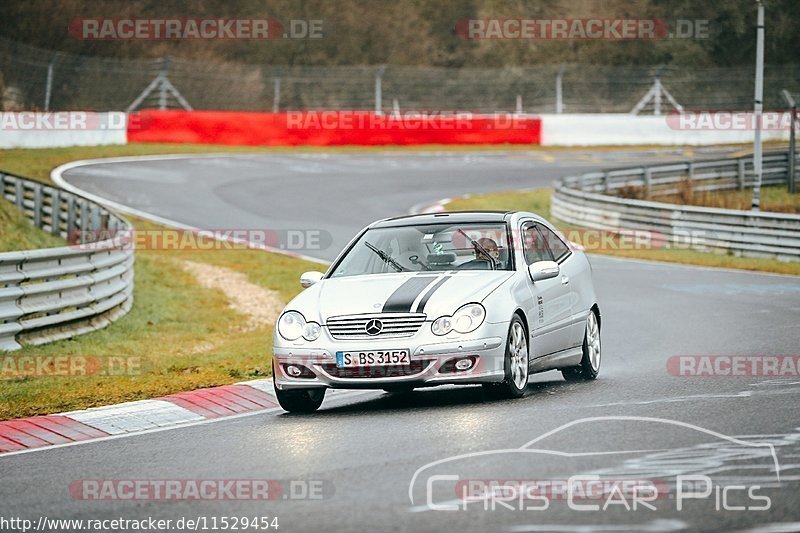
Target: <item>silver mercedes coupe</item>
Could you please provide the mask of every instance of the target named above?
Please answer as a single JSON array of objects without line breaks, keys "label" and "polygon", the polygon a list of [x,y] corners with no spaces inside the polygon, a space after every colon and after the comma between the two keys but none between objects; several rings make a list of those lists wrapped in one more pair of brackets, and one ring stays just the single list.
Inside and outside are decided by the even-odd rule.
[{"label": "silver mercedes coupe", "polygon": [[552,225],[539,216],[526,212],[454,212],[397,217],[374,222],[357,234],[325,272],[306,272],[300,281],[305,290],[288,303],[278,319],[274,334],[273,376],[278,402],[288,412],[313,412],[321,406],[327,388],[371,388],[397,392],[444,384],[480,384],[489,398],[519,398],[525,393],[530,373],[559,369],[567,380],[591,380],[597,377],[601,359],[600,327],[601,319],[588,259],[578,247],[564,239]]}]

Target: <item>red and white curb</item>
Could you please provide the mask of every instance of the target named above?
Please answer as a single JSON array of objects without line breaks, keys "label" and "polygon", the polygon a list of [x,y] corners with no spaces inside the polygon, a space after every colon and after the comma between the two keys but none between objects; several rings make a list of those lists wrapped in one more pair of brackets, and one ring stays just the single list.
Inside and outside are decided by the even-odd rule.
[{"label": "red and white curb", "polygon": [[[262,412],[280,410],[271,379],[263,379],[228,385],[178,393],[153,399],[143,400],[50,415],[38,416],[0,422],[0,455],[18,453],[36,449],[73,444],[91,440],[104,439],[194,424],[211,420]],[[360,391],[331,391],[329,395],[338,398],[349,396]]]}]

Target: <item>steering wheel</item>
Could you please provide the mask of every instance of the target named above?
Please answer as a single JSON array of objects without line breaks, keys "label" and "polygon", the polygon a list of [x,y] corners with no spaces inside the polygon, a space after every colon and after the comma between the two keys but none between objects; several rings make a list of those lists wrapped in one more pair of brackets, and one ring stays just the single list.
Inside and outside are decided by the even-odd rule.
[{"label": "steering wheel", "polygon": [[419,256],[417,255],[413,255],[409,257],[409,261],[414,265],[418,265],[422,266],[425,270],[430,271],[431,269],[428,265],[423,262],[419,260]]}]

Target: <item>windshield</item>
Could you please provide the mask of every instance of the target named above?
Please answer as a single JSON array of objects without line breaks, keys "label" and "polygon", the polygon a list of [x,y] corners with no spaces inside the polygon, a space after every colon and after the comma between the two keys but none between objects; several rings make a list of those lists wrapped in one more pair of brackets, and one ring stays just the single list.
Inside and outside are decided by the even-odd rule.
[{"label": "windshield", "polygon": [[466,270],[513,270],[509,251],[507,230],[504,223],[480,224],[461,223],[457,224],[435,224],[371,229],[364,233],[338,264],[329,277],[334,277],[403,272]]}]

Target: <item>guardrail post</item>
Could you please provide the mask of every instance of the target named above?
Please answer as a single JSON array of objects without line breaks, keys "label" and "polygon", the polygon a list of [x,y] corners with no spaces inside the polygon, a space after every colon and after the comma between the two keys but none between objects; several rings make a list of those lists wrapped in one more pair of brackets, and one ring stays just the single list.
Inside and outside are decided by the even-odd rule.
[{"label": "guardrail post", "polygon": [[95,204],[91,204],[90,209],[91,218],[90,229],[94,229],[101,230],[101,224],[100,211],[99,207]]},{"label": "guardrail post", "polygon": [[645,192],[646,198],[649,198],[651,193],[652,175],[652,171],[650,167],[644,167],[644,180]]},{"label": "guardrail post", "polygon": [[51,198],[51,234],[56,236],[60,235],[61,202],[60,189],[54,189]]},{"label": "guardrail post", "polygon": [[740,191],[744,189],[745,173],[745,164],[746,162],[744,158],[739,158],[738,161],[737,185],[737,189]]},{"label": "guardrail post", "polygon": [[559,114],[563,113],[563,92],[562,88],[563,74],[565,69],[565,65],[560,65],[556,78],[556,113]]},{"label": "guardrail post", "polygon": [[375,73],[374,90],[374,95],[375,115],[382,115],[382,78],[386,70],[386,65],[382,65],[378,67]]},{"label": "guardrail post", "polygon": [[76,222],[75,218],[76,214],[75,209],[75,197],[70,194],[67,198],[67,213],[66,230],[67,240],[72,243],[73,235],[76,229]]},{"label": "guardrail post", "polygon": [[33,190],[34,194],[34,205],[33,210],[34,220],[34,224],[36,228],[42,228],[42,194],[42,190],[41,186],[35,186]]},{"label": "guardrail post", "polygon": [[608,192],[609,188],[609,172],[603,172],[602,184],[602,188],[603,192]]},{"label": "guardrail post", "polygon": [[87,202],[83,201],[80,204],[80,217],[79,222],[80,230],[80,244],[84,244],[86,242],[85,239],[88,235],[87,230],[91,229],[91,225],[89,219],[88,207]]},{"label": "guardrail post", "polygon": [[18,179],[15,179],[15,198],[16,204],[18,209],[22,210],[24,207],[24,190],[22,181]]},{"label": "guardrail post", "polygon": [[796,165],[796,139],[795,126],[797,111],[797,107],[792,105],[790,120],[790,140],[788,158],[788,173],[787,177],[788,187],[788,193],[796,193],[795,179]]},{"label": "guardrail post", "polygon": [[280,109],[280,101],[281,81],[281,77],[274,77],[273,101],[272,112],[277,114]]}]

